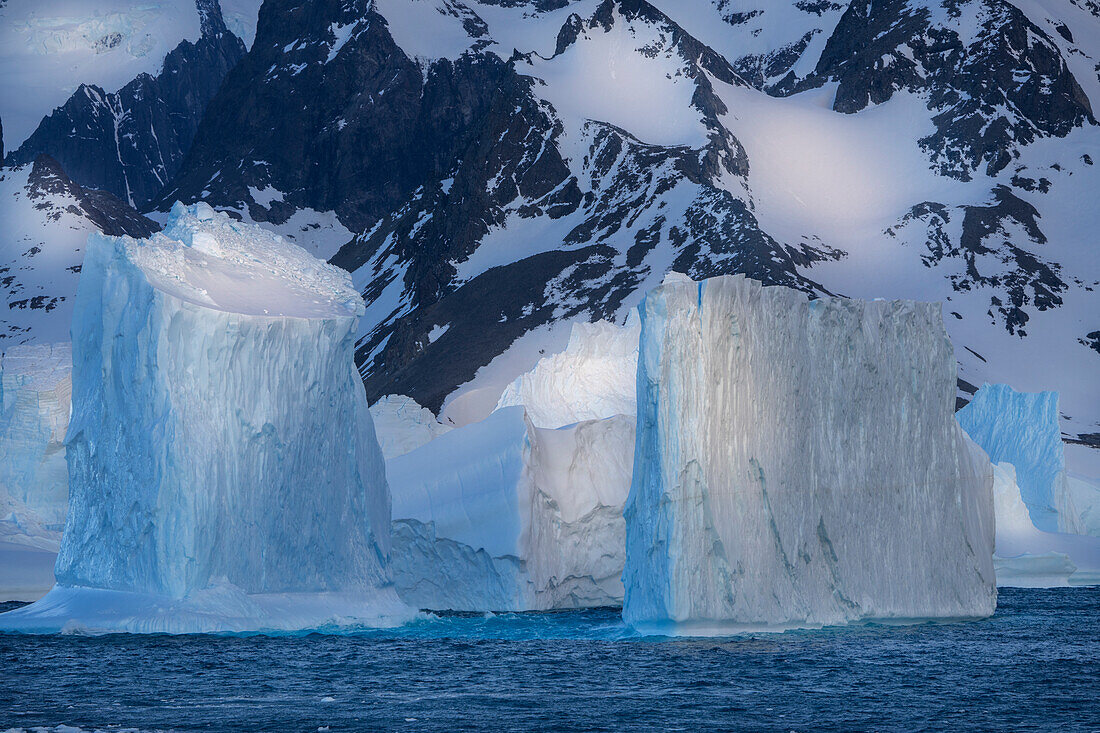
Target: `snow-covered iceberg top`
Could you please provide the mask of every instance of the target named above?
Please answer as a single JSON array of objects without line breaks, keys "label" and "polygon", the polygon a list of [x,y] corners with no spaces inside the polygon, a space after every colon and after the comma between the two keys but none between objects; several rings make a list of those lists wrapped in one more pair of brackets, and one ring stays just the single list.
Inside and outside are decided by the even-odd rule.
[{"label": "snow-covered iceberg top", "polygon": [[412,613],[398,598],[388,575],[390,504],[384,465],[353,356],[361,304],[346,275],[255,226],[237,223],[200,205],[174,209],[166,234],[144,240],[91,236],[73,312],[73,415],[66,440],[70,495],[69,512],[56,567],[58,586],[39,602],[0,617],[0,628],[33,631],[79,628],[134,631],[254,631],[346,624],[391,623]]},{"label": "snow-covered iceberg top", "polygon": [[843,623],[861,619],[905,619],[988,616],[994,609],[992,472],[985,454],[970,442],[954,420],[955,362],[938,304],[903,301],[868,302],[838,298],[807,299],[803,293],[735,276],[697,282],[675,277],[648,294],[643,303],[638,375],[638,425],[632,485],[626,508],[625,620],[636,626],[684,634]]},{"label": "snow-covered iceberg top", "polygon": [[623,326],[607,321],[573,324],[565,351],[542,358],[532,370],[521,375],[507,387],[497,403],[497,409],[523,404],[532,423],[541,428],[558,428],[581,421],[606,418],[617,414],[634,415],[636,411],[636,377],[640,324],[636,310],[631,312]]},{"label": "snow-covered iceberg top", "polygon": [[303,249],[260,227],[239,222],[201,202],[187,208],[178,202],[172,209],[163,232],[144,240],[121,238],[115,240],[129,261],[144,274],[150,285],[185,302],[216,310],[246,315],[309,318],[364,315],[365,307],[348,272],[317,259]]}]

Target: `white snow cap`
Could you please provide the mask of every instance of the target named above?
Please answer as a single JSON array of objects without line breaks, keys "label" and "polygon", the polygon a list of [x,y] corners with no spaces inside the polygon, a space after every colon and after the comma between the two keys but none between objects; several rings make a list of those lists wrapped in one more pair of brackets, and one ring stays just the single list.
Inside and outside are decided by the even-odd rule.
[{"label": "white snow cap", "polygon": [[120,237],[118,246],[125,248],[129,260],[142,271],[155,288],[187,302],[220,311],[259,316],[313,318],[329,318],[343,315],[359,317],[366,311],[362,299],[354,288],[349,273],[316,258],[303,249],[258,226],[239,222],[201,202],[190,206],[175,203],[163,232],[143,241]]}]

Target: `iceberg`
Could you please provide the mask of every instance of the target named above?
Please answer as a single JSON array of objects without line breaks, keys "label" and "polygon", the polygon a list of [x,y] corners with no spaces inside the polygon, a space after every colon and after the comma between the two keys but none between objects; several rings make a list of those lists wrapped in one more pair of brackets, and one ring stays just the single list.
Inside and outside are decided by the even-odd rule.
[{"label": "iceberg", "polygon": [[1015,468],[1011,463],[994,464],[994,499],[996,522],[996,536],[994,562],[998,586],[1029,587],[1045,587],[1100,584],[1100,538],[1095,537],[1043,531],[1034,526],[1029,510],[1023,502]]},{"label": "iceberg", "polygon": [[405,454],[427,443],[452,429],[453,427],[439,422],[430,410],[419,405],[413,398],[402,395],[388,395],[382,397],[369,408],[379,444],[386,460]]},{"label": "iceberg", "polygon": [[534,428],[521,406],[499,409],[484,420],[450,431],[416,450],[386,462],[393,499],[393,546],[391,570],[402,599],[416,608],[436,610],[489,611],[543,610],[621,604],[625,523],[621,511],[629,487],[634,435],[634,418],[622,416],[586,421],[555,430]]},{"label": "iceberg", "polygon": [[517,377],[504,391],[497,404],[497,409],[523,404],[532,423],[539,428],[557,428],[583,421],[636,413],[636,378],[640,324],[636,310],[632,310],[623,326],[607,321],[573,324],[566,350],[541,359],[532,370]]},{"label": "iceberg", "polygon": [[405,620],[413,614],[398,598],[388,575],[390,503],[383,461],[353,358],[356,326],[365,309],[347,274],[258,227],[239,223],[201,204],[173,207],[164,232],[147,240],[91,236],[73,311],[73,410],[67,440],[70,497],[68,517],[56,567],[57,585],[39,602],[0,617],[0,629],[37,632],[76,628],[110,631],[228,632],[319,628],[334,624],[387,624]]},{"label": "iceberg", "polygon": [[625,620],[636,628],[659,633],[700,634],[822,626],[870,619],[899,620],[988,617],[996,606],[992,474],[988,458],[965,435],[954,419],[955,361],[937,304],[906,301],[812,300],[792,289],[764,286],[743,276],[713,278],[696,284],[680,274],[647,294],[641,308],[637,435],[632,484],[626,505]]},{"label": "iceberg", "polygon": [[68,343],[14,346],[8,349],[0,361],[0,600],[34,600],[45,594],[54,583],[53,566],[66,516],[68,496],[68,480],[64,440],[69,418],[71,387],[71,348]]},{"label": "iceberg", "polygon": [[1053,392],[1023,393],[1003,384],[985,384],[975,394],[972,400],[958,412],[957,419],[970,438],[983,448],[994,463],[1012,463],[1023,501],[1035,526],[1043,531],[1054,532],[1065,529],[1065,521],[1060,521],[1058,509],[1066,494],[1066,471],[1062,441],[1058,420],[1058,394]]}]

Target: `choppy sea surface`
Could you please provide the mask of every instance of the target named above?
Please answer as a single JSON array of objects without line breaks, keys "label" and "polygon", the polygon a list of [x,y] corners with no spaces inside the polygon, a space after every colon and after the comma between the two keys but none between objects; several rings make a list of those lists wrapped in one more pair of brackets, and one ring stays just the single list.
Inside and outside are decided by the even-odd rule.
[{"label": "choppy sea surface", "polygon": [[1002,589],[997,615],[981,622],[890,627],[873,625],[716,639],[674,639],[634,636],[613,610],[433,618],[400,628],[345,635],[253,636],[0,636],[0,728],[65,730],[478,731],[945,730],[1100,731],[1100,588],[1038,590]]}]

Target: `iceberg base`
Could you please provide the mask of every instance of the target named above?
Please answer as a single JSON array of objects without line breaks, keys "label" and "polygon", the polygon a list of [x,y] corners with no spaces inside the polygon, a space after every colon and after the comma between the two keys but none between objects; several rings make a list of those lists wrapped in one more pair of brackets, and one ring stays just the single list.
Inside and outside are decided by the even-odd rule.
[{"label": "iceberg base", "polygon": [[394,627],[412,620],[417,614],[398,599],[393,589],[342,592],[247,594],[238,587],[227,584],[197,592],[183,599],[134,592],[57,585],[38,601],[28,606],[0,615],[0,631],[36,634],[63,633],[148,633],[181,634],[283,633],[307,631],[334,631],[368,627]]}]

